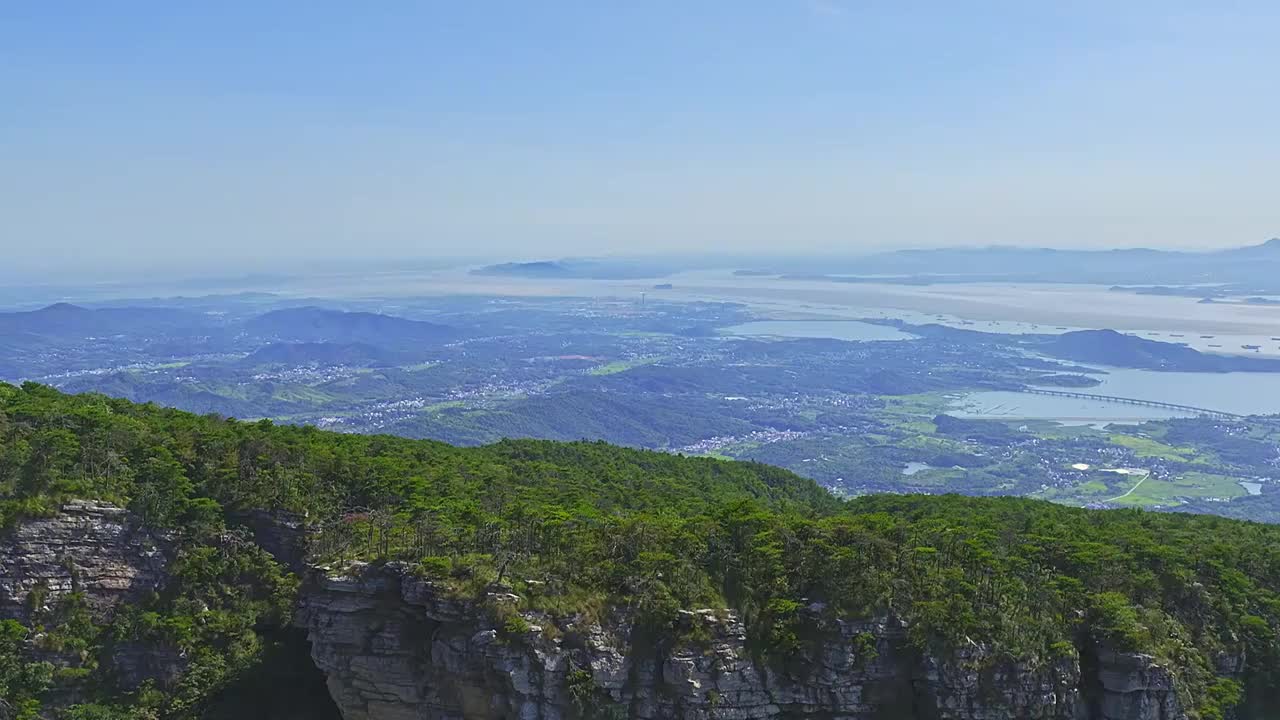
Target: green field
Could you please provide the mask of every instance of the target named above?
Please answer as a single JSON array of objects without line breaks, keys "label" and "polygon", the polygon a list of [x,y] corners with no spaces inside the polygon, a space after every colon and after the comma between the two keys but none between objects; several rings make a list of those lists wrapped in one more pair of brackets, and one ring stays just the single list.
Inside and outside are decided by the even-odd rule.
[{"label": "green field", "polygon": [[878,396],[885,401],[885,414],[893,414],[922,415],[932,417],[947,410],[952,400],[945,393],[937,392],[907,395],[895,396]]},{"label": "green field", "polygon": [[1184,447],[1177,447],[1146,437],[1118,434],[1112,434],[1109,439],[1111,443],[1131,449],[1138,458],[1158,458],[1174,461],[1187,462],[1196,459],[1197,452],[1194,448]]},{"label": "green field", "polygon": [[1169,506],[1181,504],[1187,499],[1198,499],[1217,498],[1228,499],[1245,495],[1246,491],[1238,484],[1237,479],[1223,475],[1191,471],[1169,480],[1146,478],[1133,492],[1124,497],[1112,499],[1115,504],[1133,506]]},{"label": "green field", "polygon": [[1110,492],[1111,488],[1101,481],[1095,479],[1087,482],[1077,487],[1076,490],[1082,493],[1096,495]]},{"label": "green field", "polygon": [[616,361],[612,362],[592,368],[587,373],[594,376],[603,376],[621,373],[631,369],[656,362],[661,358],[656,357],[627,361]]}]

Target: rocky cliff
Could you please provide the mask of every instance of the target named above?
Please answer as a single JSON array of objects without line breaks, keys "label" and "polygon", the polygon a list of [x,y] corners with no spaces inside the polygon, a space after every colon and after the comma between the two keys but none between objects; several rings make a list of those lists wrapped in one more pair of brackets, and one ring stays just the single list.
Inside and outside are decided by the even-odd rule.
[{"label": "rocky cliff", "polygon": [[[138,602],[161,589],[167,581],[170,544],[165,535],[147,530],[125,509],[100,501],[76,500],[65,504],[57,515],[23,522],[0,539],[0,619],[11,619],[37,629],[50,622],[56,625],[27,637],[27,656],[63,669],[90,668],[97,662],[78,647],[58,640],[61,604],[73,596],[94,623],[106,624],[122,604]],[[113,645],[108,660],[113,679],[121,688],[133,688],[148,680],[169,683],[180,673],[186,662],[174,648],[124,642]],[[69,672],[50,691],[47,701],[53,707],[78,701],[85,678]]]},{"label": "rocky cliff", "polygon": [[118,603],[135,601],[159,588],[164,583],[167,560],[164,551],[165,540],[144,529],[122,508],[96,501],[73,501],[64,505],[61,512],[53,517],[31,520],[21,524],[0,540],[0,616],[29,624],[33,613],[73,592],[82,592],[91,612],[100,617],[107,616]]},{"label": "rocky cliff", "polygon": [[709,609],[683,612],[677,641],[639,642],[625,617],[552,628],[546,616],[519,608],[520,598],[497,591],[481,604],[450,599],[429,581],[414,576],[405,566],[393,564],[378,568],[359,566],[345,572],[314,572],[304,590],[298,622],[308,630],[315,662],[327,674],[329,690],[347,720],[423,720],[612,718],[726,720],[762,720],[778,718],[972,720],[1040,719],[1171,720],[1183,717],[1170,674],[1147,655],[1088,650],[1085,673],[1077,654],[1037,667],[996,660],[978,643],[940,657],[916,651],[902,624],[889,619],[866,622],[830,621],[816,640],[784,662],[753,657],[742,623],[730,612]]},{"label": "rocky cliff", "polygon": [[[890,618],[861,622],[825,620],[818,605],[806,610],[822,628],[791,657],[762,659],[751,651],[744,626],[731,611],[707,609],[685,611],[669,638],[641,639],[624,613],[600,622],[558,620],[522,607],[522,598],[497,590],[481,601],[459,601],[399,563],[380,566],[357,565],[340,572],[313,568],[302,589],[296,623],[308,632],[313,660],[327,678],[328,690],[346,720],[609,719],[771,720],[776,718],[970,720],[1176,720],[1183,717],[1171,674],[1149,656],[1088,647],[1039,667],[996,659],[979,643],[939,656],[915,649],[903,624]],[[168,582],[166,538],[141,527],[125,510],[101,502],[75,501],[55,517],[24,522],[0,540],[0,617],[35,625],[41,613],[76,592],[95,619],[107,620],[121,603],[135,602]],[[122,686],[134,686],[148,678],[165,682],[181,671],[183,659],[171,650],[123,643],[112,650],[111,673]],[[75,667],[78,659],[41,649],[35,636],[31,654],[63,667]],[[296,523],[262,535],[294,549]],[[55,688],[55,705],[75,700],[75,686]]]}]

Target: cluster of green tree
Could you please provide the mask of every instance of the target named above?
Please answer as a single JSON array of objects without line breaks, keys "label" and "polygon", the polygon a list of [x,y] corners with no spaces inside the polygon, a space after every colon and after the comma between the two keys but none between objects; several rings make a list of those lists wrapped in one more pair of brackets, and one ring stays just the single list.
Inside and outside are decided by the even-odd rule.
[{"label": "cluster of green tree", "polygon": [[[507,441],[474,449],[386,436],[357,436],[200,416],[98,396],[67,396],[41,386],[0,386],[0,516],[7,525],[32,515],[53,513],[67,497],[99,497],[129,506],[151,526],[171,529],[178,537],[174,580],[158,597],[119,614],[108,626],[83,628],[76,636],[85,657],[108,659],[111,643],[141,639],[181,648],[191,663],[174,689],[118,695],[103,681],[99,702],[77,717],[106,717],[112,707],[176,717],[195,716],[243,678],[265,654],[262,630],[283,624],[296,582],[255,545],[228,541],[227,517],[235,511],[257,509],[301,511],[323,528],[314,552],[326,558],[407,559],[457,593],[478,593],[500,582],[557,618],[629,606],[642,629],[670,633],[681,607],[733,607],[742,614],[762,660],[788,660],[829,618],[895,615],[908,622],[914,643],[939,650],[976,641],[992,647],[993,657],[1046,662],[1102,644],[1151,653],[1174,670],[1186,705],[1204,719],[1217,717],[1247,689],[1250,703],[1280,699],[1280,528],[1218,518],[1128,511],[1096,512],[1013,498],[879,496],[840,501],[812,482],[769,466],[630,450],[598,443]],[[19,700],[39,703],[42,672],[18,656],[26,628],[0,627],[0,686],[23,688]],[[1243,654],[1248,659],[1243,678],[1218,677],[1221,658]]]},{"label": "cluster of green tree", "polygon": [[1280,418],[1253,418],[1246,426],[1225,423],[1207,418],[1182,418],[1163,421],[1167,429],[1161,440],[1172,445],[1196,447],[1243,471],[1250,471],[1259,475],[1280,474]]},{"label": "cluster of green tree", "polygon": [[1047,386],[1069,388],[1084,388],[1095,387],[1101,384],[1101,380],[1091,375],[1079,374],[1051,373],[1033,379],[1031,383],[1037,386]]}]

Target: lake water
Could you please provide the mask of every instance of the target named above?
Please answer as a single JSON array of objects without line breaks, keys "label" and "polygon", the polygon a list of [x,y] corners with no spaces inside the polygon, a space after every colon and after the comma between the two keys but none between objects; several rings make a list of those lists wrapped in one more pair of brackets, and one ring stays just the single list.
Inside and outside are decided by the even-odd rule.
[{"label": "lake water", "polygon": [[1242,481],[1238,483],[1246,490],[1249,495],[1260,495],[1262,491],[1262,483]]},{"label": "lake water", "polygon": [[[1052,420],[1068,425],[1087,425],[1100,427],[1109,423],[1129,423],[1193,415],[1161,409],[1090,400],[999,391],[969,393],[953,403],[950,413],[960,417],[1002,420]],[[1090,387],[1086,392],[1096,390]]]},{"label": "lake water", "polygon": [[1103,384],[1092,388],[1080,388],[1081,392],[1160,401],[1205,408],[1242,415],[1280,413],[1280,373],[1203,373],[1161,372],[1127,369],[1108,369],[1108,374],[1097,376]]},{"label": "lake water", "polygon": [[906,476],[911,476],[923,471],[930,469],[933,467],[925,463],[912,461],[914,462],[908,462],[901,472]]},{"label": "lake water", "polygon": [[764,336],[798,338],[824,338],[857,341],[891,341],[912,339],[916,337],[892,327],[857,321],[831,320],[781,320],[777,321],[759,321],[742,324],[724,329],[724,334],[746,336]]},{"label": "lake water", "polygon": [[[1080,388],[1080,392],[1173,403],[1244,415],[1280,413],[1280,373],[1180,373],[1127,369],[1108,369],[1106,374],[1097,376],[1103,383],[1097,387]],[[1111,422],[1129,422],[1190,416],[1194,413],[1082,399],[1034,395],[1012,392],[980,392],[966,395],[954,402],[957,416],[1009,420],[1020,419],[1042,419],[1080,425],[1099,425]]]}]

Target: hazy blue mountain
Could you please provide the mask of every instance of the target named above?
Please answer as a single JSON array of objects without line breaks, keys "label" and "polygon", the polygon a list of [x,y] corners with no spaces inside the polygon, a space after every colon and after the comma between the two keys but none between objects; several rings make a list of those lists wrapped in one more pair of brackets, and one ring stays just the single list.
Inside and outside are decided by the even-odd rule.
[{"label": "hazy blue mountain", "polygon": [[627,279],[660,278],[685,270],[741,268],[734,273],[741,277],[784,276],[788,278],[845,282],[878,282],[917,283],[997,281],[1098,283],[1116,285],[1196,285],[1212,283],[1226,290],[1235,285],[1248,286],[1253,290],[1280,291],[1280,237],[1257,245],[1213,251],[1183,251],[1142,248],[1085,250],[1000,246],[897,250],[862,256],[850,254],[792,256],[779,254],[770,256],[736,255],[635,258],[568,258],[494,264],[471,270],[474,275],[516,277],[531,279]]},{"label": "hazy blue mountain", "polygon": [[[892,251],[853,260],[828,262],[823,266],[815,266],[808,278],[855,282],[882,281],[887,277],[909,282],[968,281],[1079,282],[1114,284],[1186,284],[1209,283],[1223,284],[1248,283],[1274,288],[1280,285],[1280,237],[1258,245],[1207,252],[1172,251],[1141,248],[1105,250],[1067,250],[1043,248],[999,247],[924,249]],[[796,273],[797,262],[778,265]]]},{"label": "hazy blue mountain", "polygon": [[90,309],[66,303],[58,303],[38,310],[22,312],[0,313],[0,336],[28,333],[48,337],[77,337],[141,333],[155,333],[215,326],[215,322],[207,315],[168,308],[141,308],[133,307]]},{"label": "hazy blue mountain", "polygon": [[304,307],[272,311],[248,320],[243,327],[246,332],[263,339],[289,343],[363,343],[383,348],[412,348],[427,345],[437,345],[456,339],[461,334],[457,329],[444,325],[367,312],[348,312],[312,307]]}]

